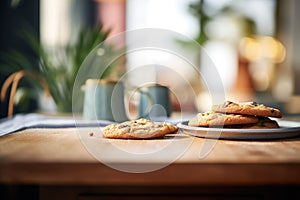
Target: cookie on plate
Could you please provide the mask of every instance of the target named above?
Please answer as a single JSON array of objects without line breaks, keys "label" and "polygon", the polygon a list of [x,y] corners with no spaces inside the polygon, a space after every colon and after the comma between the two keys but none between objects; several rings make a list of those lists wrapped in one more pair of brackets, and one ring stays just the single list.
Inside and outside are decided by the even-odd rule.
[{"label": "cookie on plate", "polygon": [[197,114],[197,116],[190,120],[188,123],[189,126],[206,126],[204,127],[213,126],[231,125],[244,124],[253,124],[258,122],[259,121],[257,117],[253,116],[249,116],[236,114],[230,114],[218,113],[209,111],[207,112]]},{"label": "cookie on plate", "polygon": [[153,121],[141,118],[142,119],[128,121],[118,124],[112,124],[105,127],[104,128],[102,132],[103,133],[103,137],[109,138],[122,139],[140,139],[159,138],[165,136],[166,134],[173,133],[178,131],[178,127],[166,122],[153,122]]},{"label": "cookie on plate", "polygon": [[221,104],[212,106],[212,111],[217,112],[231,114],[251,115],[260,116],[272,117],[281,118],[282,114],[280,110],[276,108],[268,107],[262,104],[259,104],[255,102],[237,102],[227,101],[223,104]]},{"label": "cookie on plate", "polygon": [[232,125],[224,126],[224,128],[231,128],[248,129],[265,129],[274,128],[278,128],[280,127],[277,122],[277,121],[269,119],[268,117],[259,117],[259,122],[252,124],[248,124]]}]

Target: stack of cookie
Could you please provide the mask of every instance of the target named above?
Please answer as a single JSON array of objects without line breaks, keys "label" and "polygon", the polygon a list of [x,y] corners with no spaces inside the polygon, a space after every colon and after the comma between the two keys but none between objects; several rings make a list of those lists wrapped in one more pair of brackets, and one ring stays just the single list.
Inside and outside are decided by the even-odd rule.
[{"label": "stack of cookie", "polygon": [[211,126],[224,126],[224,128],[279,128],[278,124],[275,120],[271,120],[269,117],[282,118],[281,110],[274,108],[265,106],[265,105],[254,102],[237,102],[227,101],[223,104],[217,105],[212,106],[212,110],[204,113],[200,113],[194,118],[189,121],[188,126],[202,126],[206,127]]}]

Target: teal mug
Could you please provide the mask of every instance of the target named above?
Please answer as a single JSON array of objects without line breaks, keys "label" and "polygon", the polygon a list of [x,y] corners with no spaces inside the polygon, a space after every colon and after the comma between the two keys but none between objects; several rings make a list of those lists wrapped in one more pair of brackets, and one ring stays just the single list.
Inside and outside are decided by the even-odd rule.
[{"label": "teal mug", "polygon": [[138,107],[140,117],[152,118],[169,117],[170,117],[172,111],[171,107],[169,89],[168,87],[158,84],[151,84],[139,88],[140,93],[139,108]]},{"label": "teal mug", "polygon": [[128,120],[125,109],[124,102],[124,87],[122,83],[115,81],[102,79],[98,80],[99,79],[87,79],[84,88],[85,93],[84,97],[83,114],[83,118],[87,120],[106,120],[120,122]]},{"label": "teal mug", "polygon": [[[83,88],[84,88],[84,93],[83,118],[87,120],[106,120],[120,122],[126,121],[129,119],[126,112],[124,101],[124,90],[125,92],[124,86],[121,82],[109,80],[101,79],[87,79]],[[157,84],[147,85],[148,86],[139,87],[136,91],[140,93],[140,98],[138,110],[139,111],[138,118],[145,117],[144,118],[165,116],[169,117],[171,113],[171,109],[169,95],[169,88]]]}]

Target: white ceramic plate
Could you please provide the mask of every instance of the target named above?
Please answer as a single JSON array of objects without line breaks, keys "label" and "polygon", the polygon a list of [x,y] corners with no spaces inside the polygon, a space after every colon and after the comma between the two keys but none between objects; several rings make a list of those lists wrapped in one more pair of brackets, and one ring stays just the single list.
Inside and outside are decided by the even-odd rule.
[{"label": "white ceramic plate", "polygon": [[183,133],[194,136],[199,137],[207,138],[222,139],[254,140],[265,139],[275,139],[288,138],[293,137],[300,136],[300,122],[287,121],[281,120],[277,120],[278,124],[279,124],[280,128],[266,129],[242,129],[224,128],[202,127],[198,127],[188,126],[188,121],[182,122],[177,125]]}]

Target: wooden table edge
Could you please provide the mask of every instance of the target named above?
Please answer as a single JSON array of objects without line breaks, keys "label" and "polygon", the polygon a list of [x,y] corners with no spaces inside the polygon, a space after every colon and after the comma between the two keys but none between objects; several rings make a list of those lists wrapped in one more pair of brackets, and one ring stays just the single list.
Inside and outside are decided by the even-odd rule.
[{"label": "wooden table edge", "polygon": [[[49,163],[32,163],[28,162],[18,163],[5,162],[0,164],[0,184],[27,184],[62,185],[101,185],[112,186],[116,185],[133,186],[169,186],[188,185],[192,186],[203,185],[209,186],[216,185],[233,186],[231,185],[248,186],[281,185],[300,185],[300,163],[208,163],[173,163],[163,168],[154,171],[143,173],[130,173],[117,170],[100,163],[95,162],[87,163],[57,163],[53,162]],[[145,166],[149,167],[150,164],[123,164],[117,165],[122,169],[128,168],[141,167]],[[154,168],[161,164],[151,164]]]}]

